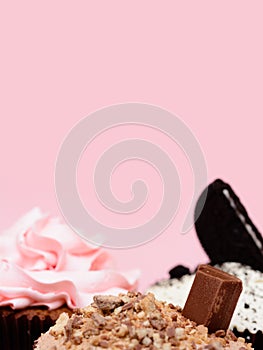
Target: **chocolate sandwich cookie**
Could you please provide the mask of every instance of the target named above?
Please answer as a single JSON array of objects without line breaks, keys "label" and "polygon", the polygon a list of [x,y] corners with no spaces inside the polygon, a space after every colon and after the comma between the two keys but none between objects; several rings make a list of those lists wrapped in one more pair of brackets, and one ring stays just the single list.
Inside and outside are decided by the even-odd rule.
[{"label": "chocolate sandwich cookie", "polygon": [[206,188],[201,195],[197,203],[195,211],[195,226],[198,237],[205,251],[211,260],[211,264],[220,264],[226,262],[237,262],[250,266],[254,269],[263,272],[263,239],[261,234],[250,219],[246,210],[233,190],[228,184],[219,179],[217,179]]}]

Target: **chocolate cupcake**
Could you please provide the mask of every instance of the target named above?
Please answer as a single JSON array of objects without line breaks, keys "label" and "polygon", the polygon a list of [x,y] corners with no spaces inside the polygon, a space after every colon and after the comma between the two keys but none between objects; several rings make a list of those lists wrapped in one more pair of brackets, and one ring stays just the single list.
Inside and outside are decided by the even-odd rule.
[{"label": "chocolate cupcake", "polygon": [[66,312],[70,315],[74,308],[84,306],[90,303],[95,293],[108,293],[117,294],[122,291],[133,290],[136,286],[138,271],[132,271],[126,274],[115,271],[112,267],[112,262],[110,256],[103,249],[89,245],[65,225],[54,219],[42,214],[39,209],[34,209],[22,218],[10,229],[0,234],[0,350],[32,350],[33,341],[53,325],[61,312]]},{"label": "chocolate cupcake", "polygon": [[49,310],[44,307],[30,307],[20,310],[14,310],[9,307],[2,307],[0,310],[0,349],[3,350],[26,349],[32,349],[34,342],[40,335],[42,333],[46,332],[50,327],[54,325],[61,313],[66,313],[70,316],[73,311],[66,306],[64,306],[53,310]]},{"label": "chocolate cupcake", "polygon": [[[243,281],[243,290],[231,322],[230,327],[237,336],[242,336],[253,345],[256,350],[263,350],[263,334],[262,336],[263,324],[263,239],[261,234],[251,220],[246,210],[240,200],[229,185],[218,179],[211,184],[205,189],[197,203],[195,214],[195,228],[200,241],[205,251],[210,259],[210,263],[227,272],[235,275]],[[183,306],[194,279],[194,272],[191,274],[188,268],[180,265],[170,270],[170,279],[158,282],[148,290],[154,293],[157,298]]]}]

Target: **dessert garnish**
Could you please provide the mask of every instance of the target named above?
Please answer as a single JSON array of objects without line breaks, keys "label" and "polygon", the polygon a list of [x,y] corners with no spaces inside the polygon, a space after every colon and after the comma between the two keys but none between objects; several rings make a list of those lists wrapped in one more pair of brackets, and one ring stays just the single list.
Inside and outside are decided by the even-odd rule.
[{"label": "dessert garnish", "polygon": [[192,320],[198,324],[206,325],[211,333],[220,330],[226,330],[229,326],[233,313],[242,290],[242,283],[240,279],[223,271],[209,265],[200,265],[198,269],[191,289],[182,313],[186,317]]},{"label": "dessert garnish", "polygon": [[263,272],[263,237],[249,217],[246,210],[233,190],[228,184],[219,179],[217,179],[204,190],[197,203],[195,211],[195,228],[201,244],[209,257],[212,264],[220,264],[226,262],[238,262],[242,264],[251,266],[254,269]]}]

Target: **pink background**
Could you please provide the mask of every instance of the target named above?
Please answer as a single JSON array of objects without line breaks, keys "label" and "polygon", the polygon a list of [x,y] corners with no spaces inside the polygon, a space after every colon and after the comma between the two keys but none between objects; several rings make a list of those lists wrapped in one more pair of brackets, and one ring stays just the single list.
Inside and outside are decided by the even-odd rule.
[{"label": "pink background", "polygon": [[[158,105],[178,115],[187,124],[198,139],[203,149],[207,162],[209,181],[221,177],[232,184],[237,193],[241,198],[259,229],[263,227],[262,203],[263,191],[262,183],[263,173],[262,161],[263,69],[262,35],[263,29],[261,1],[139,1],[84,1],[72,2],[64,1],[22,1],[2,3],[0,11],[1,54],[0,77],[0,110],[1,120],[0,137],[1,161],[0,184],[0,229],[7,227],[22,214],[36,205],[55,215],[60,215],[56,201],[54,187],[54,166],[59,147],[65,136],[79,120],[95,110],[113,104],[134,101]],[[177,263],[183,263],[193,268],[197,263],[207,261],[193,231],[183,236],[179,233],[185,209],[190,198],[193,185],[193,177],[182,152],[161,134],[157,135],[151,130],[125,130],[129,133],[140,133],[166,149],[178,167],[182,183],[182,205],[173,223],[163,234],[153,241],[135,249],[112,252],[121,270],[137,267],[142,269],[141,289],[160,278],[167,276],[167,271]],[[142,172],[147,180],[148,175],[151,204],[145,212],[127,221],[127,225],[138,223],[157,209],[160,198],[160,179],[152,170],[137,162],[130,168],[127,163],[115,173],[112,184],[117,198],[129,199],[129,188],[134,176]],[[90,192],[82,188],[83,198],[106,223],[117,223],[116,219],[101,213]],[[92,152],[88,148],[84,159],[94,161],[96,155],[103,151],[104,142],[95,139]],[[112,134],[103,136],[115,143],[121,131],[112,130]],[[79,166],[84,172],[89,170],[89,163]]]}]

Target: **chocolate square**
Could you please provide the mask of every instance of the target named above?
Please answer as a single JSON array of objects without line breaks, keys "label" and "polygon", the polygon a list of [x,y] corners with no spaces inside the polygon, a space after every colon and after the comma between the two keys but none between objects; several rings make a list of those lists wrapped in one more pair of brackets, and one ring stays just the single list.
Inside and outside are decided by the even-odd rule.
[{"label": "chocolate square", "polygon": [[197,271],[196,276],[184,307],[183,311],[183,315],[198,324],[202,324],[208,327],[208,328],[211,333],[221,329],[225,330],[228,328],[240,294],[242,290],[242,281],[231,275],[209,265],[200,265]]}]

